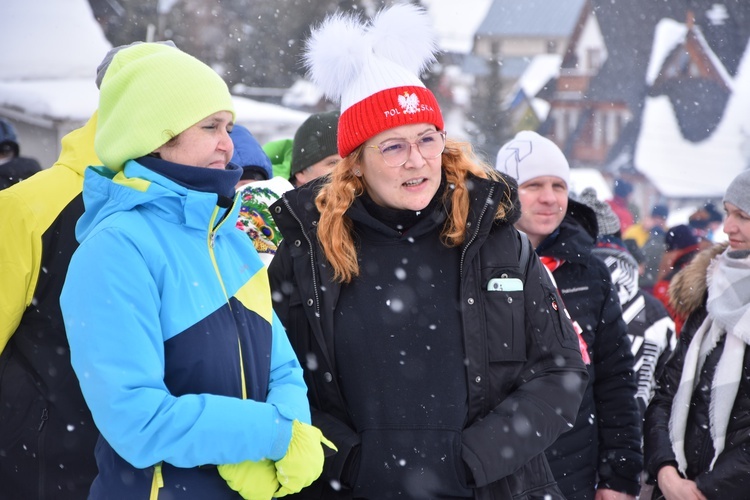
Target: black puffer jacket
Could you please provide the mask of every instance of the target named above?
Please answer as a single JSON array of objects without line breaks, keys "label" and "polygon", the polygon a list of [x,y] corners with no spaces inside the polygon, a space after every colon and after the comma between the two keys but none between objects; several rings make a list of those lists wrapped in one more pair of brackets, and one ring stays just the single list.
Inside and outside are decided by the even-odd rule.
[{"label": "black puffer jacket", "polygon": [[594,212],[588,207],[570,199],[567,214],[558,229],[537,247],[538,255],[554,257],[566,261],[552,273],[571,317],[581,326],[591,362],[588,366],[589,381],[574,428],[562,435],[547,451],[549,462],[562,491],[570,499],[593,499],[596,486],[635,495],[639,492],[639,478],[642,467],[641,440],[641,418],[635,397],[637,389],[634,373],[634,360],[618,296],[612,284],[609,271],[604,263],[592,254],[597,228]]},{"label": "black puffer jacket", "polygon": [[[462,459],[473,475],[475,499],[512,499],[561,498],[542,451],[568,428],[577,411],[587,376],[571,324],[562,318],[555,289],[533,253],[526,266],[519,266],[520,238],[512,223],[518,212],[512,211],[508,220],[493,221],[495,207],[505,195],[516,202],[515,182],[506,190],[502,184],[480,179],[471,179],[470,235],[461,249],[460,280],[460,316],[467,371],[462,375],[468,382],[468,418],[462,434]],[[339,386],[333,339],[335,309],[339,295],[348,289],[332,281],[330,265],[324,260],[317,243],[316,228],[319,215],[314,205],[314,197],[322,182],[316,181],[288,193],[272,206],[272,213],[285,238],[269,269],[276,310],[305,369],[314,422],[337,445],[339,452],[327,460],[322,477],[299,495],[305,498],[352,498],[350,462],[360,442]],[[523,292],[487,292],[488,280],[506,275],[524,280]]]},{"label": "black puffer jacket", "polygon": [[[708,392],[695,394],[691,404],[685,439],[685,452],[688,466],[687,471],[688,479],[692,479],[708,499],[735,499],[748,498],[750,485],[750,349],[745,348],[744,371],[727,428],[725,447],[712,470],[708,470],[715,453],[710,433],[709,403]],[[670,303],[682,314],[688,317],[681,332],[678,346],[658,383],[657,391],[647,410],[645,418],[644,453],[650,483],[654,482],[660,469],[666,465],[677,465],[669,434],[669,423],[673,399],[680,381],[685,355],[693,336],[706,317],[706,271],[711,260],[726,249],[726,245],[718,245],[702,251],[674,278],[670,287]],[[718,344],[705,361],[699,385],[711,385],[712,374],[722,350]]]},{"label": "black puffer jacket", "polygon": [[21,181],[30,177],[36,173],[41,171],[41,167],[37,161],[31,158],[16,156],[7,163],[0,165],[0,190],[4,189]]}]

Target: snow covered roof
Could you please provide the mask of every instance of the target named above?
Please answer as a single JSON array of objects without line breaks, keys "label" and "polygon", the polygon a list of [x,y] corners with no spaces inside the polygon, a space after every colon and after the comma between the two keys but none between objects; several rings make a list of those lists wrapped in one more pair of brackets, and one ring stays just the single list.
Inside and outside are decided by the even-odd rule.
[{"label": "snow covered roof", "polygon": [[513,89],[509,94],[509,99],[513,99],[515,95],[520,91],[530,99],[535,97],[539,92],[550,80],[558,77],[560,73],[560,65],[562,60],[562,56],[558,54],[541,54],[533,57],[524,71],[514,85]]},{"label": "snow covered roof", "polygon": [[93,81],[98,65],[111,46],[92,14],[91,8],[87,0],[4,0],[0,17],[0,39],[6,49],[0,52],[0,80],[42,80],[87,78]]},{"label": "snow covered roof", "polygon": [[21,114],[30,122],[45,123],[48,128],[55,121],[78,121],[83,122],[89,118],[98,105],[98,91],[93,78],[90,74],[85,78],[47,79],[43,80],[0,81],[0,108],[5,108]]},{"label": "snow covered roof", "polygon": [[[104,36],[101,28],[93,16],[88,0],[2,0],[3,4],[0,19],[0,42],[13,50],[0,51],[0,107],[13,112],[15,116],[22,116],[30,122],[50,127],[52,123],[66,121],[84,123],[98,106],[98,90],[95,84],[96,69],[106,54],[112,47]],[[238,97],[234,97],[238,123],[258,125],[267,121],[271,127],[282,125],[299,126],[310,114],[275,105]]]},{"label": "snow covered roof", "polygon": [[485,17],[477,30],[477,36],[499,36],[506,37],[521,36],[526,37],[535,36],[568,37],[572,33],[586,0],[526,0],[522,1],[514,0],[494,0]]},{"label": "snow covered roof", "polygon": [[606,60],[591,81],[587,92],[587,99],[593,102],[611,102],[624,103],[633,113],[641,105],[646,86],[639,78],[646,72],[650,54],[653,48],[654,27],[660,19],[683,15],[673,12],[680,9],[681,4],[675,2],[647,0],[629,0],[625,2],[614,2],[610,0],[592,0],[594,14],[606,47]]},{"label": "snow covered roof", "polygon": [[309,113],[295,110],[274,104],[262,102],[242,97],[234,96],[233,101],[236,117],[236,123],[244,125],[253,133],[260,142],[265,142],[283,137],[291,138],[298,127],[309,117]]},{"label": "snow covered roof", "polygon": [[597,199],[604,201],[612,198],[613,194],[610,185],[599,170],[594,168],[570,168],[570,182],[569,191],[576,195],[580,195],[583,190],[588,187],[594,188],[597,195]]},{"label": "snow covered roof", "polygon": [[451,0],[423,0],[422,4],[426,7],[435,29],[438,34],[438,40],[439,47],[442,51],[463,54],[469,54],[473,48],[474,36],[477,28],[483,20],[494,0],[463,0],[459,1]]},{"label": "snow covered roof", "polygon": [[[702,197],[720,197],[733,178],[748,166],[748,135],[750,129],[750,45],[748,43],[733,82],[733,91],[724,109],[720,122],[704,140],[693,142],[683,136],[673,107],[667,95],[649,96],[645,99],[638,138],[635,143],[634,164],[657,188],[665,196],[677,198]],[[660,61],[679,40],[679,31],[671,20],[658,24],[647,79],[653,79]]]}]

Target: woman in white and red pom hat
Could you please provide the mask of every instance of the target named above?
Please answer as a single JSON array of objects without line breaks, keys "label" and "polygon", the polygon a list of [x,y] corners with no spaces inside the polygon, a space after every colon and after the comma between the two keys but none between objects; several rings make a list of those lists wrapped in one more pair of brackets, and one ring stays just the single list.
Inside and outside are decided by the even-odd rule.
[{"label": "woman in white and red pom hat", "polygon": [[337,13],[313,31],[304,56],[313,80],[342,105],[337,134],[341,160],[330,174],[284,194],[271,208],[284,239],[269,269],[276,310],[305,369],[314,424],[335,442],[339,452],[327,459],[322,477],[299,495],[308,498],[519,498],[529,494],[562,499],[542,451],[573,423],[587,376],[570,322],[562,316],[555,288],[513,224],[519,216],[515,182],[476,160],[469,145],[446,139],[442,114],[434,97],[417,76],[434,58],[435,38],[424,11],[412,5],[395,5],[366,22]]}]

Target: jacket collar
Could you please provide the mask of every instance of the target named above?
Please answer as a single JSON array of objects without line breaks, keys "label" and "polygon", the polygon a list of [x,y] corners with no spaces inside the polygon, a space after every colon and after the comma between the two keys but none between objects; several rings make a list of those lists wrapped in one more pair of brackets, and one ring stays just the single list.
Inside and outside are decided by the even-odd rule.
[{"label": "jacket collar", "polygon": [[555,231],[542,241],[535,251],[539,256],[550,256],[573,262],[581,263],[587,261],[594,247],[598,230],[595,213],[590,207],[569,198],[567,212],[562,222]]},{"label": "jacket collar", "polygon": [[[470,209],[467,218],[468,234],[479,236],[488,234],[494,220],[495,211],[502,200],[510,200],[512,207],[506,215],[505,222],[512,225],[520,218],[520,204],[517,193],[517,185],[513,179],[504,176],[505,183],[471,176],[467,181],[470,199]],[[273,210],[277,225],[284,235],[301,230],[307,233],[315,231],[320,215],[315,205],[315,198],[322,187],[327,181],[327,176],[323,176],[286,193],[274,204],[280,207],[286,205],[294,214],[295,220],[279,215],[282,211],[278,209]],[[480,223],[481,227],[477,228]]]},{"label": "jacket collar", "polygon": [[218,233],[235,228],[234,224],[226,224],[216,225],[222,220],[236,220],[241,205],[235,201],[229,210],[217,206],[218,194],[192,190],[173,181],[143,166],[136,161],[129,160],[123,170],[116,173],[105,167],[94,167],[86,170],[83,191],[85,210],[76,227],[76,237],[80,241],[105,218],[115,213],[128,211],[141,207],[163,219],[204,231],[215,229]]}]

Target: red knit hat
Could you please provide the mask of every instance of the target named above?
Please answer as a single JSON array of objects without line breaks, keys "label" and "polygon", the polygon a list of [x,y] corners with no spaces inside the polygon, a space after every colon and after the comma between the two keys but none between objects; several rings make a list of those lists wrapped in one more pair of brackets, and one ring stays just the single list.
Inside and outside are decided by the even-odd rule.
[{"label": "red knit hat", "polygon": [[306,45],[305,60],[312,80],[322,88],[328,98],[341,103],[341,114],[338,126],[338,153],[344,157],[373,136],[391,128],[412,123],[430,123],[443,131],[444,123],[437,101],[431,91],[427,89],[417,75],[435,60],[436,38],[424,10],[410,4],[399,4],[378,13],[367,26],[351,16],[336,14],[326,19],[321,26],[313,31]]}]

